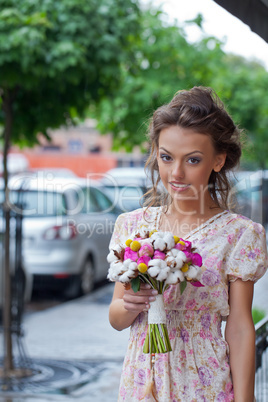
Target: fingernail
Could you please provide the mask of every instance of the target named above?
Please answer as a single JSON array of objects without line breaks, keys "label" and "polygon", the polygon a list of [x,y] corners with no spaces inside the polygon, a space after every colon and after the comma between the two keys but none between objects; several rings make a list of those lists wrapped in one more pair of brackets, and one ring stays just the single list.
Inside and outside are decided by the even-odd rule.
[{"label": "fingernail", "polygon": [[146,284],[145,287],[146,289],[150,289],[152,287],[148,284]]},{"label": "fingernail", "polygon": [[157,290],[153,290],[152,293],[153,295],[157,295],[158,293],[158,291]]},{"label": "fingernail", "polygon": [[149,296],[149,301],[155,301],[155,297],[151,296],[150,298]]}]

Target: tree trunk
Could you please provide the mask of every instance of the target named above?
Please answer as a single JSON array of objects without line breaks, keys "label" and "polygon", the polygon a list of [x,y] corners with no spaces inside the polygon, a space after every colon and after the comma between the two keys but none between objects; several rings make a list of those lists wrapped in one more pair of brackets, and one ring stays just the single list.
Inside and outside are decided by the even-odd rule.
[{"label": "tree trunk", "polygon": [[3,366],[4,376],[8,377],[10,372],[13,368],[13,359],[12,336],[11,327],[12,323],[11,318],[11,283],[10,260],[10,210],[9,197],[8,180],[7,157],[9,149],[12,130],[12,102],[11,95],[8,91],[3,93],[3,108],[5,115],[4,142],[3,162],[3,166],[5,189],[4,212],[6,225],[5,230],[5,240],[4,247],[5,251],[4,266],[4,288],[5,292],[4,296],[3,315],[4,341],[4,368]]}]

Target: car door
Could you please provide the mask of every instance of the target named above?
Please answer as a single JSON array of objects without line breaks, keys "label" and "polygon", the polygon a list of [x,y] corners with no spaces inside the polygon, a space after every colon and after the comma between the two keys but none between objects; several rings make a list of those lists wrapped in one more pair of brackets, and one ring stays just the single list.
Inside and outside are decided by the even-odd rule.
[{"label": "car door", "polygon": [[96,273],[97,279],[106,277],[108,266],[107,260],[108,248],[117,215],[113,208],[112,202],[110,200],[102,191],[95,187],[91,186],[91,187],[84,188],[84,204],[81,212],[83,213],[83,222],[84,228],[87,228],[87,241],[93,243],[95,252],[95,259],[97,262]]}]

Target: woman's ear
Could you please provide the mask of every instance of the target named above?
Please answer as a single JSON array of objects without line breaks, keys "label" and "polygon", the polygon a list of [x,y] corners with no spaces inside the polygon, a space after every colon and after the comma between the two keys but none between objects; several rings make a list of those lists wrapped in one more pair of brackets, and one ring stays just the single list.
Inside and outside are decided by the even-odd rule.
[{"label": "woman's ear", "polygon": [[216,172],[220,172],[220,171],[224,165],[225,163],[226,157],[226,153],[222,153],[224,154],[220,154],[216,155],[215,163],[214,166],[213,170]]}]

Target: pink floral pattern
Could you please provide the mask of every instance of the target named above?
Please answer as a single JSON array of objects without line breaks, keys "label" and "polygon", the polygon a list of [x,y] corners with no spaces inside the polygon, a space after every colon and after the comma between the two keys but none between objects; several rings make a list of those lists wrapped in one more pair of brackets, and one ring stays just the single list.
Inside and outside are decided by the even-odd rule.
[{"label": "pink floral pattern", "polygon": [[[154,378],[154,392],[157,396],[157,402],[234,401],[229,362],[229,348],[221,333],[221,321],[229,314],[228,295],[228,283],[237,279],[256,281],[267,271],[267,257],[265,231],[261,225],[253,222],[245,217],[226,211],[209,220],[203,225],[187,236],[203,259],[201,283],[206,287],[187,286],[182,296],[178,285],[172,285],[164,294],[165,305],[167,316],[167,323],[172,349],[172,353],[156,355],[156,361],[153,374],[151,371],[150,355],[143,354],[142,343],[147,326],[147,313],[141,313],[132,325],[130,331],[130,337],[122,374],[118,401],[156,401],[151,393],[147,394],[147,385],[152,373]],[[142,209],[120,215],[117,220],[114,232],[111,241],[111,247],[116,243],[124,242],[132,232],[137,230],[142,226],[146,226],[150,230],[157,229],[161,212],[160,207],[147,209],[145,221]]]}]

